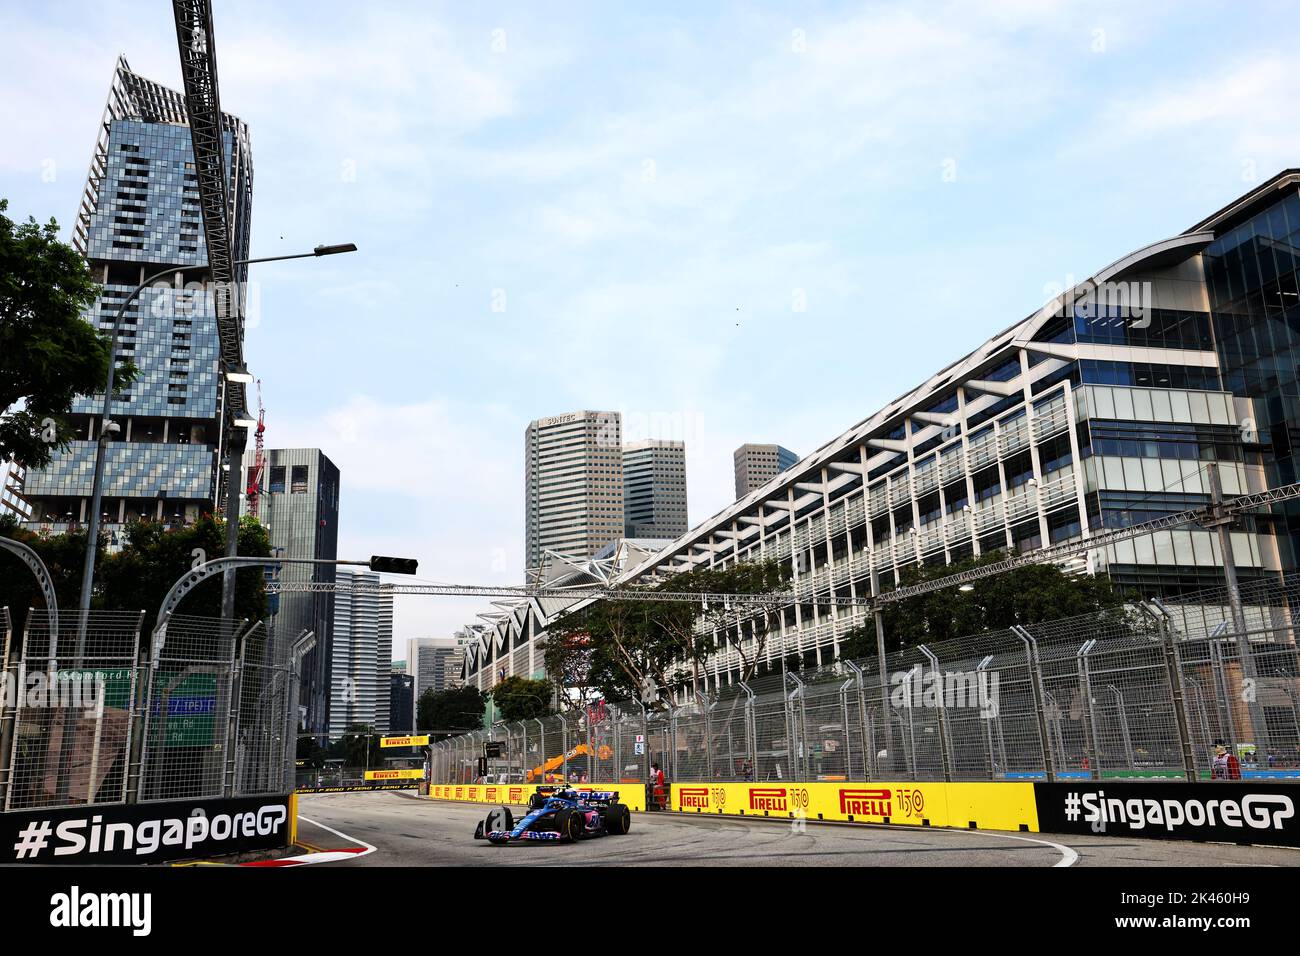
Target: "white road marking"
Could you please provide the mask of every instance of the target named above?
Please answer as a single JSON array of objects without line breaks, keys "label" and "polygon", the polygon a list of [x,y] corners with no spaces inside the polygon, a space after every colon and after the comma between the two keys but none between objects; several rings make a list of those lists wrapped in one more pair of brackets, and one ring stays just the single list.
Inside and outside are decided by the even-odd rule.
[{"label": "white road marking", "polygon": [[982,830],[975,830],[951,828],[934,828],[932,832],[940,832],[958,834],[976,835],[1014,840],[1042,845],[1056,850],[1061,853],[1062,859],[1053,864],[1053,868],[1060,867],[1071,867],[1078,861],[1079,855],[1076,850],[1068,846],[1048,840]]},{"label": "white road marking", "polygon": [[328,832],[340,838],[356,844],[364,848],[360,853],[347,853],[329,852],[309,854],[303,859],[303,863],[321,863],[341,859],[358,859],[376,851],[376,847],[356,838],[341,832],[324,824],[299,814],[299,819]]}]

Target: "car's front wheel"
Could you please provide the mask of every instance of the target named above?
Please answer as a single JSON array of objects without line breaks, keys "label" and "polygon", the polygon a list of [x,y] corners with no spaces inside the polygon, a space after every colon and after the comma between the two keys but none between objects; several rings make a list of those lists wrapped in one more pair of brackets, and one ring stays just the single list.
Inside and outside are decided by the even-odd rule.
[{"label": "car's front wheel", "polygon": [[556,812],[555,826],[560,835],[561,842],[577,842],[583,836],[584,821],[581,814],[571,809],[562,809]]}]

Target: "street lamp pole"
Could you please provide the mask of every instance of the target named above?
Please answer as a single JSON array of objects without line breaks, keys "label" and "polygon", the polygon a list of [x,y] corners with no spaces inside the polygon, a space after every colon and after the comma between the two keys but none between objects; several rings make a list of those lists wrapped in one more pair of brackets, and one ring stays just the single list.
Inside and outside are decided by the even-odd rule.
[{"label": "street lamp pole", "polygon": [[[115,316],[111,333],[109,361],[97,442],[95,464],[92,482],[92,497],[79,607],[78,656],[83,656],[88,614],[92,593],[101,514],[103,477],[108,435],[120,429],[110,418],[121,327],[127,308],[148,286],[167,276],[188,270],[183,266],[172,266],[148,277],[138,285],[120,305]],[[350,244],[319,245],[310,253],[237,260],[233,265],[248,265],[254,263],[323,256],[355,251],[357,246]],[[232,463],[232,480],[238,479],[238,465]],[[234,536],[228,542],[228,550],[234,555]]]}]

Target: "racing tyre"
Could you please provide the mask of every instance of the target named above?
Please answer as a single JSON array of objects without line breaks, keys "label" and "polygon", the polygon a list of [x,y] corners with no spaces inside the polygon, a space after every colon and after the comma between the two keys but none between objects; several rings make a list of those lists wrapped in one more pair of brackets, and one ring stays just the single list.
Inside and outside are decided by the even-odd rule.
[{"label": "racing tyre", "polygon": [[557,811],[555,818],[555,826],[560,835],[560,842],[577,842],[583,836],[584,822],[581,814],[567,808]]},{"label": "racing tyre", "polygon": [[604,822],[607,832],[611,835],[625,835],[630,831],[631,818],[630,811],[627,805],[619,803],[614,803],[609,806],[604,815]]},{"label": "racing tyre", "polygon": [[528,802],[528,808],[530,811],[540,809],[545,803],[546,797],[539,793],[535,792],[530,795]]}]

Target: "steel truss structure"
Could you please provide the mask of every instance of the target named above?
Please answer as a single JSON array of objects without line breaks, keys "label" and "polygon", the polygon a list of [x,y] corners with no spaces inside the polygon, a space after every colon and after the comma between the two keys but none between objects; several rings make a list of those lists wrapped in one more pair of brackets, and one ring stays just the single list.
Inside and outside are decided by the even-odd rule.
[{"label": "steel truss structure", "polygon": [[[611,586],[589,587],[564,587],[448,584],[416,582],[269,582],[267,593],[326,592],[342,589],[361,590],[385,589],[395,594],[529,599],[558,598],[574,601],[616,599],[754,606],[795,604],[846,607],[874,607],[957,586],[1031,565],[1056,563],[1127,540],[1189,524],[1207,525],[1232,519],[1253,509],[1300,498],[1300,482],[1267,491],[1234,497],[1220,505],[1188,510],[1124,528],[1090,535],[1078,541],[1024,553],[1005,560],[918,584],[886,591],[877,596],[802,595],[795,593],[743,594],[644,590]],[[246,559],[251,564],[260,559]]]}]

